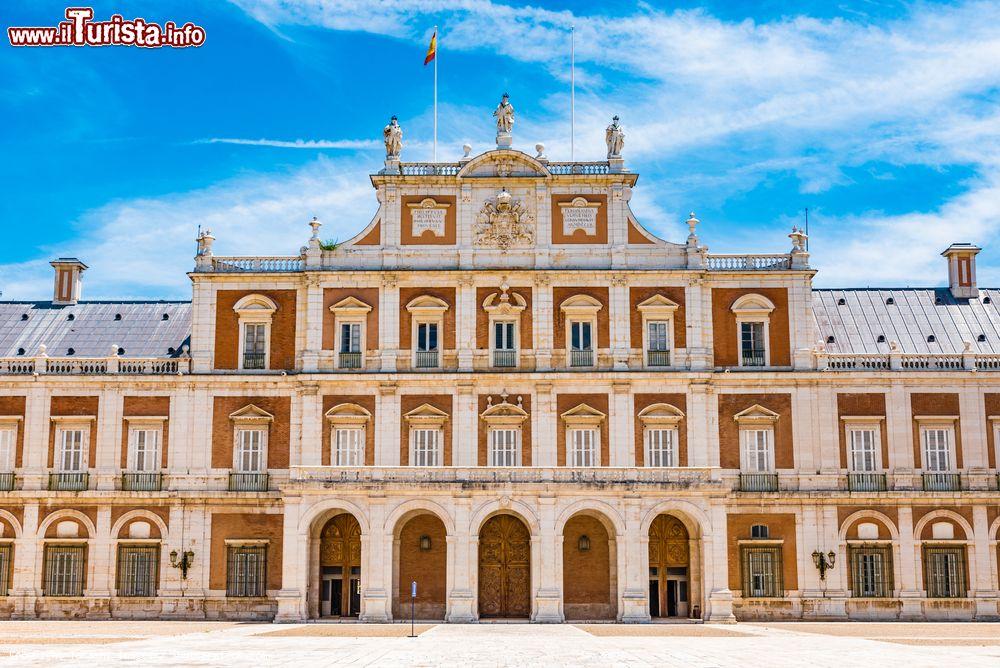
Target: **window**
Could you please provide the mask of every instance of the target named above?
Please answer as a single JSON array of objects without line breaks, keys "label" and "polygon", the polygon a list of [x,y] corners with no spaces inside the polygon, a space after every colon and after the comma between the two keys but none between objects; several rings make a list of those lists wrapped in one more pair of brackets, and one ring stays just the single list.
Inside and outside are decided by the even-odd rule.
[{"label": "window", "polygon": [[7,596],[11,579],[13,560],[13,545],[10,543],[4,543],[0,545],[0,596]]},{"label": "window", "polygon": [[647,466],[654,467],[671,467],[676,466],[676,454],[677,430],[670,428],[654,428],[646,430]]},{"label": "window", "polygon": [[570,466],[577,467],[594,467],[598,465],[597,456],[598,450],[597,446],[598,436],[598,429],[588,428],[570,429]]},{"label": "window", "polygon": [[263,323],[245,323],[243,326],[244,337],[243,342],[243,369],[265,369],[267,337],[267,325]]},{"label": "window", "polygon": [[866,427],[848,428],[849,446],[849,462],[850,470],[854,472],[875,472],[879,470],[878,457],[880,446],[878,429]]},{"label": "window", "polygon": [[234,468],[240,473],[254,473],[263,472],[265,468],[265,453],[267,430],[254,428],[239,428],[237,432],[237,443]]},{"label": "window", "polygon": [[494,346],[496,350],[512,351],[516,349],[515,336],[515,323],[510,321],[499,321],[494,323]]},{"label": "window", "polygon": [[361,353],[361,323],[357,322],[351,323],[342,323],[340,329],[340,353]]},{"label": "window", "polygon": [[489,433],[489,445],[490,451],[489,462],[491,466],[506,467],[519,466],[520,460],[518,443],[519,439],[519,429],[503,428],[505,429],[492,429]]},{"label": "window", "polygon": [[649,366],[669,366],[670,362],[670,323],[662,321],[649,321],[647,324],[647,362]]},{"label": "window", "polygon": [[924,550],[925,581],[928,598],[961,598],[967,595],[965,564],[965,548],[961,546],[952,547],[926,546]]},{"label": "window", "polygon": [[227,550],[227,576],[226,581],[227,597],[262,597],[266,595],[267,557],[267,545],[228,545]]},{"label": "window", "polygon": [[362,466],[364,459],[365,430],[361,428],[335,428],[333,461],[332,466]]},{"label": "window", "polygon": [[603,306],[599,301],[587,295],[576,295],[566,300],[559,307],[566,317],[566,341],[568,357],[568,366],[573,367],[584,367],[595,366],[595,351],[598,347],[598,343],[595,338],[595,330],[597,323],[597,313]]},{"label": "window", "polygon": [[571,321],[571,350],[578,351],[592,351],[592,323],[588,321]]},{"label": "window", "polygon": [[117,575],[116,584],[118,596],[127,597],[156,597],[159,572],[160,549],[158,545],[119,545],[118,550]]},{"label": "window", "polygon": [[893,595],[893,566],[891,548],[887,546],[865,546],[853,546],[849,548],[851,588],[853,596],[859,598],[887,598]]},{"label": "window", "polygon": [[439,298],[428,295],[422,295],[412,300],[406,305],[406,309],[411,315],[412,328],[411,333],[414,346],[414,352],[413,367],[418,368],[434,368],[439,367],[440,335],[444,320],[444,315],[449,307],[448,303]]},{"label": "window", "polygon": [[417,350],[421,352],[432,352],[438,350],[438,327],[437,323],[419,323],[417,326]]},{"label": "window", "polygon": [[752,539],[769,539],[769,528],[767,525],[759,524],[755,524],[751,526],[750,534]]},{"label": "window", "polygon": [[436,429],[428,429],[418,428],[416,429],[411,429],[411,434],[412,462],[414,466],[440,466],[440,431]]},{"label": "window", "polygon": [[740,433],[743,443],[742,447],[743,461],[742,466],[744,471],[756,473],[774,472],[774,463],[772,445],[773,433],[771,429],[758,429],[742,429]]},{"label": "window", "polygon": [[924,469],[931,472],[947,472],[952,470],[952,456],[951,451],[952,431],[951,427],[924,427],[922,431],[924,451]]},{"label": "window", "polygon": [[161,468],[160,451],[160,440],[161,430],[152,428],[131,428],[129,434],[128,469],[133,472],[152,472],[157,471]]},{"label": "window", "polygon": [[766,366],[765,339],[765,322],[748,322],[740,322],[740,366]]},{"label": "window", "polygon": [[494,367],[517,367],[517,360],[518,340],[520,317],[527,305],[525,298],[519,294],[509,292],[510,288],[505,282],[501,286],[501,293],[491,293],[483,302],[482,306],[489,316],[491,344]]},{"label": "window", "polygon": [[671,362],[670,356],[673,345],[673,319],[679,305],[662,294],[656,294],[636,305],[642,316],[645,355],[646,365],[652,367],[670,366]]},{"label": "window", "polygon": [[86,460],[85,445],[87,430],[81,429],[60,429],[59,434],[59,446],[58,469],[63,472],[80,472],[86,470]]},{"label": "window", "polygon": [[86,561],[86,547],[82,545],[46,545],[45,553],[44,595],[56,597],[74,597],[83,595]]},{"label": "window", "polygon": [[0,426],[0,472],[8,472],[14,470],[14,455],[16,444],[16,427]]},{"label": "window", "polygon": [[777,597],[782,597],[784,593],[782,582],[782,550],[780,546],[742,546],[741,552],[743,598]]},{"label": "window", "polygon": [[334,343],[337,354],[337,367],[341,369],[361,369],[364,365],[364,354],[365,326],[373,307],[353,296],[348,296],[330,307],[334,317],[334,322],[337,339]]},{"label": "window", "polygon": [[277,304],[267,296],[259,294],[250,294],[241,298],[233,307],[239,318],[240,344],[239,356],[241,369],[255,370],[267,368],[269,360],[269,331],[273,315],[277,310]]}]

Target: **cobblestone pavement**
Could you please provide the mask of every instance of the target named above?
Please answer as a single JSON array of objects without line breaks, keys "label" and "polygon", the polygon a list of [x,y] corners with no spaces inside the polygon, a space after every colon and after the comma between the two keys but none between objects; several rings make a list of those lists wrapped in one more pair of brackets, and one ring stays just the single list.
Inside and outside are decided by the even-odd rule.
[{"label": "cobblestone pavement", "polygon": [[18,665],[155,666],[302,666],[309,665],[391,666],[667,666],[701,667],[763,665],[770,667],[799,666],[849,668],[897,664],[911,668],[946,665],[1000,666],[1000,624],[949,623],[877,624],[849,623],[794,623],[715,625],[531,625],[525,624],[417,625],[417,638],[407,637],[409,625],[309,624],[293,625],[117,621],[113,622],[0,622],[0,665]]}]

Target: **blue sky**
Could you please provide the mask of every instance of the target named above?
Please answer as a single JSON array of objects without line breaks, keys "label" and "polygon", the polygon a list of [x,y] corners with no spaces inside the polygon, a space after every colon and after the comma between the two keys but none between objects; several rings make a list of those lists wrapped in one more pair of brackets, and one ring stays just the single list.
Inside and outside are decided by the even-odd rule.
[{"label": "blue sky", "polygon": [[[675,2],[533,2],[398,0],[266,0],[93,2],[98,20],[116,12],[161,23],[191,21],[207,29],[207,43],[198,49],[84,48],[0,49],[0,175],[5,243],[0,245],[0,287],[4,299],[47,298],[51,288],[49,258],[72,253],[89,263],[84,296],[188,298],[196,227],[212,227],[218,254],[295,254],[308,236],[307,220],[319,216],[325,238],[349,238],[369,221],[377,206],[367,175],[381,166],[380,128],[396,113],[405,131],[404,161],[431,158],[431,68],[422,63],[432,25],[440,24],[439,159],[455,160],[465,142],[485,151],[492,143],[491,110],[506,89],[518,111],[514,147],[530,152],[541,141],[552,160],[569,160],[569,31],[577,26],[577,159],[603,158],[603,128],[616,112],[626,129],[625,164],[641,176],[631,205],[645,226],[669,240],[683,241],[688,211],[698,212],[701,240],[716,252],[778,252],[788,250],[787,232],[808,206],[817,286],[941,285],[946,273],[939,252],[954,240],[981,244],[980,284],[1000,285],[1000,253],[993,243],[1000,226],[1000,4],[994,2]],[[66,4],[7,0],[0,15],[5,25],[56,25]]]}]

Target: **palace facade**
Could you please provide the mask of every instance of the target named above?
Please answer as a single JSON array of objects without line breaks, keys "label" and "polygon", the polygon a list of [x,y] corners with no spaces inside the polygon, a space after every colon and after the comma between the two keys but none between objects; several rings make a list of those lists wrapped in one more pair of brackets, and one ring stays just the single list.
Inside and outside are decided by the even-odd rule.
[{"label": "palace facade", "polygon": [[74,258],[55,259],[52,301],[0,302],[0,614],[10,618],[129,617],[305,620],[333,616],[375,621],[407,619],[413,582],[417,618],[464,622],[490,618],[646,621],[673,616],[718,621],[757,619],[998,619],[1000,390],[1000,318],[992,290],[976,288],[975,245],[955,244],[944,251],[939,289],[813,289],[805,234],[793,229],[788,253],[732,255],[709,254],[692,213],[685,243],[664,242],[645,229],[628,206],[637,178],[616,154],[603,162],[564,163],[514,150],[498,136],[498,149],[450,163],[405,163],[393,154],[371,179],[379,207],[370,224],[342,245],[323,243],[318,220],[299,254],[277,257],[214,256],[210,231],[200,235],[189,303],[81,301],[86,265]]}]

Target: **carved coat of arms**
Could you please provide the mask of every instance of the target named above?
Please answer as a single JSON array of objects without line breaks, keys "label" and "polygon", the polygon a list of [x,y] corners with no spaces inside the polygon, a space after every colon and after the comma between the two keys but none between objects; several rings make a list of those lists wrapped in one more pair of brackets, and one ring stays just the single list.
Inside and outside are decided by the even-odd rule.
[{"label": "carved coat of arms", "polygon": [[495,248],[506,250],[513,247],[531,247],[534,243],[534,220],[521,201],[514,199],[508,191],[502,190],[495,197],[485,202],[479,214],[475,231],[475,242],[476,246]]}]

